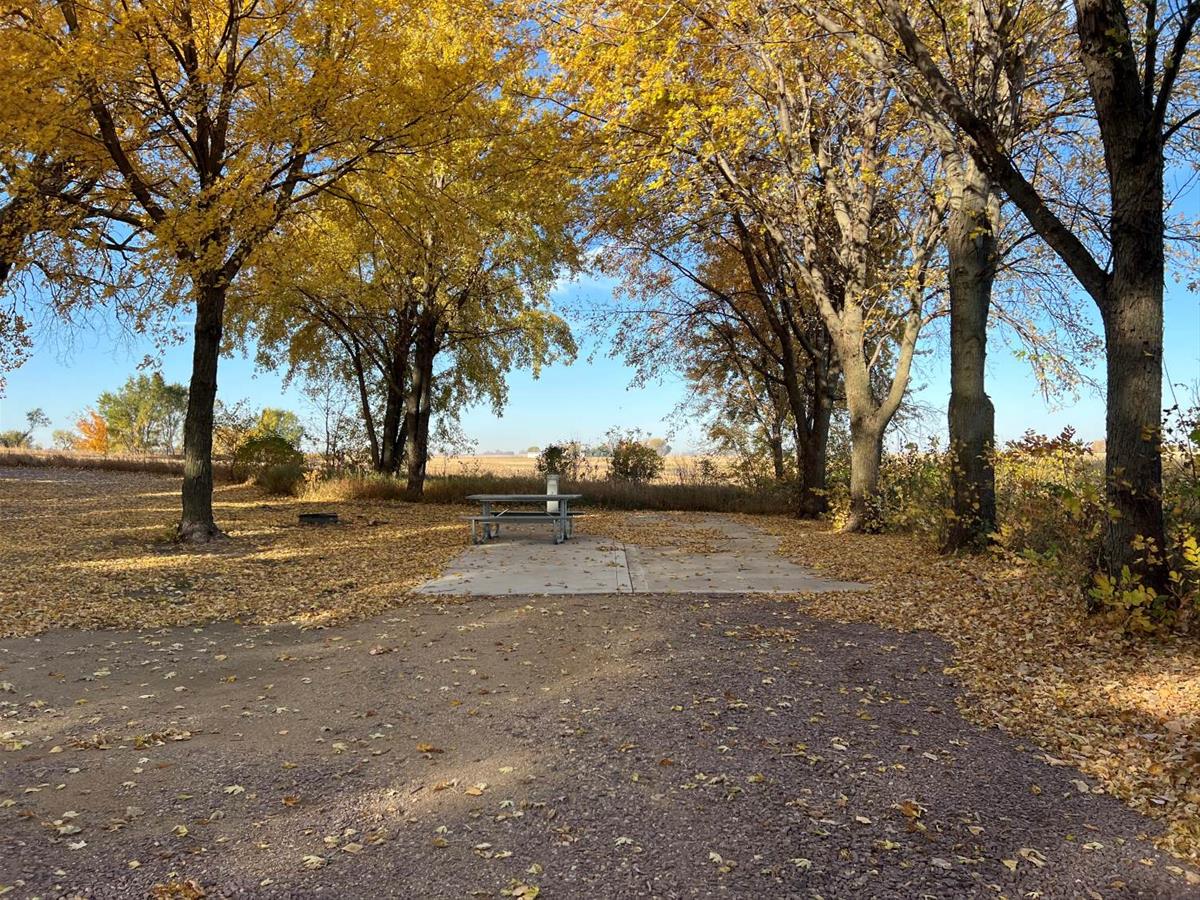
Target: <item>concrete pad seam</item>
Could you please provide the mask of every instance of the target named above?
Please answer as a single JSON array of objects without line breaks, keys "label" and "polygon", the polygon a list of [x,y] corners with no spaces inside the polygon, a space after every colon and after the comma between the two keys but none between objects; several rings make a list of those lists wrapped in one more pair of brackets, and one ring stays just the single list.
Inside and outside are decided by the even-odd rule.
[{"label": "concrete pad seam", "polygon": [[638,546],[629,544],[622,544],[626,559],[626,567],[629,573],[631,593],[650,593],[648,574],[643,564]]}]

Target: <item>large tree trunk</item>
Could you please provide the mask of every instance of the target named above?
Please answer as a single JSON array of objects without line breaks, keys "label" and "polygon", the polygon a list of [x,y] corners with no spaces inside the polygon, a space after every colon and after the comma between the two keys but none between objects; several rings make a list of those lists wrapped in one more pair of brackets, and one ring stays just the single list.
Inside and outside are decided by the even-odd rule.
[{"label": "large tree trunk", "polygon": [[994,463],[994,407],[984,388],[988,317],[996,265],[997,249],[990,202],[991,192],[988,179],[969,158],[962,161],[961,185],[952,205],[946,238],[949,263],[951,393],[948,412],[953,516],[944,548],[950,551],[985,545],[996,526],[996,505]]},{"label": "large tree trunk", "polygon": [[381,453],[378,471],[395,476],[399,471],[404,458],[406,437],[412,431],[406,427],[405,409],[406,405],[405,388],[408,377],[408,361],[409,355],[408,336],[404,335],[392,349],[389,373],[385,383],[386,394]]},{"label": "large tree trunk", "polygon": [[809,367],[802,381],[791,352],[790,337],[784,337],[784,382],[787,400],[795,425],[797,472],[799,487],[797,502],[797,515],[801,518],[816,518],[829,508],[825,496],[827,450],[831,409],[827,385],[828,367],[819,366],[810,356]]},{"label": "large tree trunk", "polygon": [[851,418],[851,455],[850,506],[847,520],[842,529],[845,532],[875,532],[881,528],[879,504],[879,477],[882,453],[882,429],[870,418]]},{"label": "large tree trunk", "polygon": [[366,430],[372,464],[378,471],[380,467],[381,451],[370,403],[370,396],[361,355],[356,346],[350,356],[354,371],[359,394],[360,412]]},{"label": "large tree trunk", "polygon": [[395,475],[399,470],[404,452],[403,429],[406,398],[389,386],[385,403],[385,412],[382,425],[383,431],[380,456],[376,470],[383,474]]},{"label": "large tree trunk", "polygon": [[215,523],[212,504],[213,483],[212,446],[214,408],[217,389],[217,371],[222,335],[226,288],[222,280],[214,276],[198,278],[195,291],[196,317],[194,332],[193,362],[184,427],[184,472],[182,492],[182,515],[178,528],[178,536],[181,540],[197,543],[207,542],[221,534]]},{"label": "large tree trunk", "polygon": [[832,409],[832,405],[828,397],[819,392],[815,392],[813,418],[798,455],[800,482],[799,513],[802,518],[816,518],[828,511],[827,482],[827,457]]},{"label": "large tree trunk", "polygon": [[414,497],[422,496],[426,477],[429,454],[429,429],[431,414],[431,409],[429,404],[428,389],[426,387],[426,396],[422,403],[417,422],[417,429],[411,440],[414,448],[408,473],[407,488],[408,493]]},{"label": "large tree trunk", "polygon": [[430,416],[430,410],[428,406],[428,390],[414,383],[410,396],[410,407],[406,415],[406,437],[405,458],[407,481],[407,493],[414,498],[422,497],[428,461],[428,431]]},{"label": "large tree trunk", "polygon": [[776,481],[783,481],[785,477],[783,435],[778,423],[774,423],[767,435],[767,441],[769,446],[772,462],[773,476]]},{"label": "large tree trunk", "polygon": [[1107,439],[1105,465],[1108,503],[1111,508],[1105,542],[1105,557],[1109,574],[1119,576],[1125,567],[1142,576],[1146,583],[1161,591],[1167,588],[1162,490],[1161,434],[1164,255],[1163,175],[1160,152],[1156,161],[1153,155],[1127,158],[1114,174],[1112,233],[1113,271],[1108,301],[1102,308],[1107,351]]},{"label": "large tree trunk", "polygon": [[[1017,168],[983,118],[971,110],[938,68],[898,0],[884,0],[885,11],[911,59],[932,89],[936,100],[970,139],[970,152],[1023,211],[1032,226],[1068,266],[1095,301],[1105,324],[1107,367],[1107,404],[1106,497],[1110,510],[1104,545],[1106,569],[1118,578],[1126,567],[1156,589],[1166,589],[1165,536],[1162,506],[1161,430],[1164,257],[1164,143],[1172,98],[1180,89],[1176,74],[1189,62],[1196,23],[1195,7],[1169,12],[1152,4],[1148,21],[1134,36],[1126,3],[1109,0],[1075,0],[1074,24],[1079,40],[1078,47],[1103,145],[1111,202],[1111,275]],[[1167,53],[1140,66],[1138,43],[1146,33],[1153,34]]]},{"label": "large tree trunk", "polygon": [[423,494],[428,458],[428,445],[432,392],[433,365],[436,354],[435,335],[424,333],[418,336],[418,343],[413,358],[413,369],[406,401],[404,430],[406,434],[405,449],[405,459],[407,475],[407,493],[414,498],[418,498]]}]

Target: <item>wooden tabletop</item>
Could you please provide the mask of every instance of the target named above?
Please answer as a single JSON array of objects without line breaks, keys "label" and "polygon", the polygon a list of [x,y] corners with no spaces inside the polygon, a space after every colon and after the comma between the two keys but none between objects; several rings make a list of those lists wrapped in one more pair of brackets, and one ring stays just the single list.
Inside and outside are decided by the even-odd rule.
[{"label": "wooden tabletop", "polygon": [[478,502],[520,502],[569,501],[583,498],[583,494],[478,494],[469,496],[465,499]]}]

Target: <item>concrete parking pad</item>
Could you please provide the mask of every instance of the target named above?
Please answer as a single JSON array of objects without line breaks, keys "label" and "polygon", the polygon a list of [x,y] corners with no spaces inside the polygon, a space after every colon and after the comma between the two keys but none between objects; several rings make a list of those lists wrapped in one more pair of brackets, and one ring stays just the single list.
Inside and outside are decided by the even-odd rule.
[{"label": "concrete parking pad", "polygon": [[419,587],[418,593],[459,595],[560,594],[592,594],[629,593],[633,591],[625,549],[622,544],[592,536],[579,535],[563,544],[556,545],[545,536],[547,529],[543,522],[540,528],[536,525],[506,526],[506,534],[488,543],[472,546],[450,563],[442,576]]},{"label": "concrete parking pad", "polygon": [[469,547],[449,565],[443,575],[417,588],[419,593],[455,595],[597,594],[616,593],[772,593],[815,592],[863,589],[865,585],[824,579],[776,554],[778,539],[740,522],[718,515],[696,520],[696,526],[721,532],[724,538],[718,551],[693,553],[683,546],[645,547],[579,532],[570,541],[557,546],[546,537],[544,525],[506,526],[500,537],[486,544]]}]

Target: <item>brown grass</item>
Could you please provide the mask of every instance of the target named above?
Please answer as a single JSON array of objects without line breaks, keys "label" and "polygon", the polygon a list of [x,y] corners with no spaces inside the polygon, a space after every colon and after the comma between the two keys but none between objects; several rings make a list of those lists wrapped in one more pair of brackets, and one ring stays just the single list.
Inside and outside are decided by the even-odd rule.
[{"label": "brown grass", "polygon": [[[43,468],[91,469],[109,471],[181,476],[183,472],[183,458],[132,454],[95,454],[76,451],[52,451],[0,448],[0,466]],[[227,483],[234,481],[229,462],[214,461],[214,480]]]},{"label": "brown grass", "polygon": [[[642,484],[609,480],[589,480],[560,483],[562,493],[578,493],[583,495],[582,508],[760,513],[785,513],[790,509],[791,497],[787,489],[751,491],[736,486],[692,483],[659,483]],[[488,493],[545,493],[545,480],[538,476],[457,475],[429,477],[426,481],[422,503],[457,504],[466,503],[468,495]],[[405,482],[401,479],[379,475],[335,477],[318,482],[308,488],[304,498],[329,502],[347,500],[395,501],[406,498]]]},{"label": "brown grass", "polygon": [[[533,477],[536,473],[536,459],[525,455],[479,454],[480,455],[434,456],[429,459],[428,474],[439,476],[468,476],[472,477],[490,475],[505,477],[522,476]],[[734,464],[730,458],[692,454],[670,454],[664,457],[664,466],[655,483],[676,483],[693,481],[702,459],[709,459],[719,473],[727,475]],[[604,481],[608,475],[610,460],[606,457],[586,457],[583,466],[584,481]]]}]

